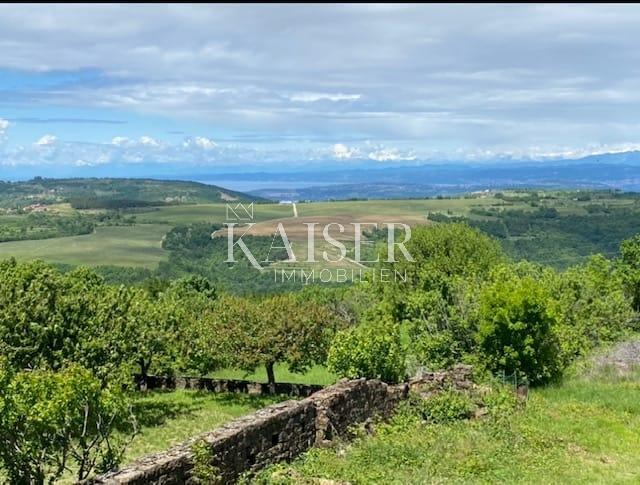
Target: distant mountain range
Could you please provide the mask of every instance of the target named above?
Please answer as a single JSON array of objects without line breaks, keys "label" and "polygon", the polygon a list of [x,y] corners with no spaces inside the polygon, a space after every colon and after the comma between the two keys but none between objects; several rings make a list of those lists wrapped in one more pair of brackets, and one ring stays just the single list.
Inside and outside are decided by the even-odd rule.
[{"label": "distant mountain range", "polygon": [[[157,164],[135,165],[121,164],[95,167],[65,168],[58,171],[58,176],[92,177],[120,177],[191,180],[222,187],[274,200],[317,200],[359,198],[395,198],[446,195],[479,190],[528,187],[535,188],[569,188],[618,189],[626,191],[640,191],[640,151],[630,151],[589,156],[577,159],[547,160],[543,161],[505,160],[478,163],[462,162],[435,163],[431,162],[415,162],[403,165],[374,165],[348,161],[319,165],[280,166],[272,164],[260,168],[255,166],[231,170],[227,167],[180,167]],[[14,170],[13,178],[27,178],[27,171],[22,175]],[[35,171],[39,168],[31,166],[28,170]],[[29,172],[29,178],[39,174]]]},{"label": "distant mountain range", "polygon": [[[617,189],[627,191],[640,191],[640,164],[615,163],[613,155],[602,159],[590,157],[577,161],[573,160],[561,163],[542,162],[512,165],[426,165],[415,167],[400,167],[371,170],[346,170],[334,172],[319,172],[300,174],[264,174],[262,180],[270,179],[274,187],[251,191],[255,195],[271,199],[318,200],[355,198],[400,198],[445,195],[488,189],[523,188],[568,188]],[[312,186],[295,187],[295,178],[316,181]],[[287,182],[286,188],[279,188],[278,182]]]}]

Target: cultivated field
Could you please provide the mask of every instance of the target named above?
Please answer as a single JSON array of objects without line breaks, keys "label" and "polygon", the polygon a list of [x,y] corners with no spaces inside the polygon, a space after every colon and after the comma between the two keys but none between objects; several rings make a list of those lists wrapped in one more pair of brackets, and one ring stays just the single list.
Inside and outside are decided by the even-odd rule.
[{"label": "cultivated field", "polygon": [[140,224],[132,226],[97,227],[94,234],[41,240],[31,240],[0,243],[0,259],[14,257],[19,260],[41,259],[49,262],[88,266],[107,265],[134,266],[152,268],[167,257],[167,252],[161,248],[162,238],[172,226],[157,224]]},{"label": "cultivated field", "polygon": [[[347,201],[296,203],[296,212],[291,204],[254,204],[254,221],[256,225],[247,233],[251,235],[272,236],[279,222],[283,224],[299,260],[306,258],[307,223],[316,223],[316,256],[321,260],[324,249],[335,255],[335,248],[327,247],[321,232],[325,225],[339,222],[346,230],[341,234],[336,226],[331,226],[330,233],[336,240],[353,241],[354,222],[381,224],[385,222],[405,223],[413,226],[429,223],[428,214],[435,213],[455,217],[465,217],[472,221],[495,221],[501,211],[519,211],[530,214],[541,208],[554,208],[560,216],[589,216],[589,208],[597,204],[607,210],[638,208],[638,199],[609,197],[603,192],[596,199],[579,200],[580,192],[540,192],[540,198],[533,204],[529,198],[531,193],[504,191],[504,197],[491,193],[469,197],[434,199]],[[29,240],[0,243],[0,258],[13,257],[22,260],[37,258],[56,263],[81,264],[92,266],[109,265],[153,268],[169,254],[161,249],[161,239],[172,227],[201,222],[215,224],[227,223],[227,206],[223,203],[205,203],[142,208],[125,211],[125,216],[134,218],[134,225],[98,227],[93,234],[40,240]],[[51,205],[51,213],[69,216],[77,213],[95,216],[102,211],[97,209],[75,211],[67,204]],[[9,227],[24,225],[26,215],[0,215],[0,224]],[[512,235],[507,239],[517,243],[523,236]],[[577,261],[579,257],[572,254],[568,261]],[[363,231],[369,230],[372,226],[362,225]],[[348,260],[342,266],[353,267]],[[584,246],[583,241],[578,242],[573,245]]]}]

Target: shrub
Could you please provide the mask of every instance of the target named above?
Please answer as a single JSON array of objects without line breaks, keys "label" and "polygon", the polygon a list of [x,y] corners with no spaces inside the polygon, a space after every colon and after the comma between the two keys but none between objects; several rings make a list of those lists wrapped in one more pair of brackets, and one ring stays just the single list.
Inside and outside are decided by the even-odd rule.
[{"label": "shrub", "polygon": [[335,336],[330,349],[328,359],[328,367],[330,371],[347,378],[358,378],[362,377],[380,379],[386,382],[399,382],[406,377],[405,350],[401,342],[399,326],[389,322],[383,321],[379,323],[364,322],[358,326],[340,332]]},{"label": "shrub", "polygon": [[102,472],[112,468],[120,462],[126,443],[126,433],[120,433],[114,437],[113,431],[117,428],[135,433],[136,428],[130,405],[119,381],[104,389],[99,379],[92,376],[90,371],[76,365],[55,372],[44,370],[15,372],[5,359],[0,364],[0,462],[12,483],[44,483],[47,479],[51,484],[66,471],[75,471],[78,480],[86,479],[93,471]]},{"label": "shrub", "polygon": [[461,419],[465,419],[470,418],[473,412],[474,404],[470,397],[463,392],[453,389],[449,389],[439,392],[428,398],[424,399],[420,397],[413,397],[410,402],[422,419],[432,423],[445,423]]},{"label": "shrub", "polygon": [[493,282],[483,289],[480,296],[478,346],[490,371],[517,375],[521,378],[526,378],[533,384],[541,384],[557,378],[562,370],[559,340],[554,332],[557,321],[551,309],[551,297],[546,288],[531,276],[517,274],[510,266],[504,266],[495,271]]}]

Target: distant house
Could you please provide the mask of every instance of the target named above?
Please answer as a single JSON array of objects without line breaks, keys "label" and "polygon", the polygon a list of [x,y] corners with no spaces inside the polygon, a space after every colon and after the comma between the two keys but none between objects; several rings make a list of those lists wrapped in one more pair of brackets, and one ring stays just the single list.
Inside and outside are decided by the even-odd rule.
[{"label": "distant house", "polygon": [[288,204],[290,205],[296,203],[295,201],[289,200],[282,200],[278,202],[280,203],[278,204]]}]

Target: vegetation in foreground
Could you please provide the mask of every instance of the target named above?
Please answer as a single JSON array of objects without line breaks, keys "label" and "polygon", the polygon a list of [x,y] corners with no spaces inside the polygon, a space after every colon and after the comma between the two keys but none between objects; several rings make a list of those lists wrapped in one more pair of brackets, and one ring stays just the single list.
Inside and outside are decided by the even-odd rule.
[{"label": "vegetation in foreground", "polygon": [[[270,468],[255,479],[255,483],[276,484],[312,484],[324,479],[353,484],[388,483],[628,483],[636,481],[640,471],[640,371],[636,370],[623,375],[616,372],[590,372],[568,378],[560,384],[532,390],[525,408],[498,405],[494,412],[477,419],[424,420],[424,415],[406,407],[389,423],[376,426],[373,436],[363,434],[352,443],[339,442],[329,449],[312,449],[291,466],[283,465]],[[455,405],[449,396],[449,410]]]},{"label": "vegetation in foreground", "polygon": [[[601,346],[627,338],[637,330],[640,296],[640,235],[623,242],[618,259],[593,256],[587,263],[562,271],[530,263],[510,261],[496,240],[465,224],[453,223],[415,228],[407,247],[414,260],[380,263],[382,269],[407,273],[407,278],[390,283],[373,280],[349,287],[320,289],[312,286],[301,292],[265,296],[228,294],[204,277],[193,276],[143,287],[112,286],[84,267],[64,274],[41,262],[21,263],[11,260],[0,263],[0,349],[2,353],[0,415],[0,461],[13,483],[40,483],[57,480],[65,473],[74,471],[79,479],[120,464],[136,431],[135,393],[127,386],[133,371],[145,378],[149,373],[206,375],[232,368],[249,374],[263,368],[268,383],[275,384],[278,365],[298,374],[325,365],[335,376],[376,378],[395,383],[422,369],[441,369],[461,362],[473,364],[479,377],[506,375],[542,388],[559,382],[571,364]],[[454,393],[417,408],[419,416],[438,422],[470,414],[468,398]],[[189,236],[170,241],[188,246]],[[408,460],[415,451],[404,450]]]}]

